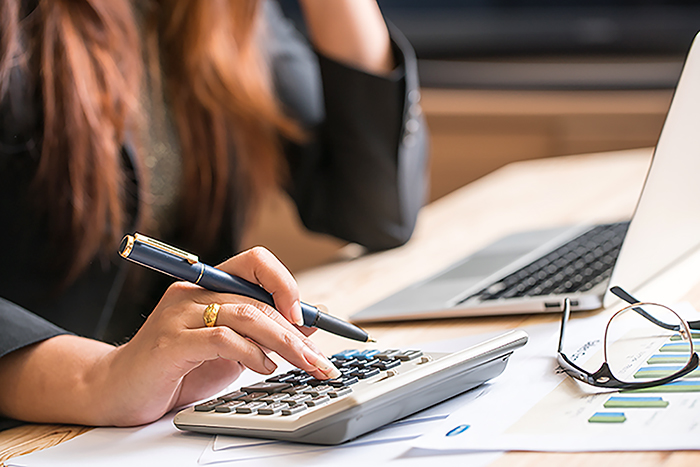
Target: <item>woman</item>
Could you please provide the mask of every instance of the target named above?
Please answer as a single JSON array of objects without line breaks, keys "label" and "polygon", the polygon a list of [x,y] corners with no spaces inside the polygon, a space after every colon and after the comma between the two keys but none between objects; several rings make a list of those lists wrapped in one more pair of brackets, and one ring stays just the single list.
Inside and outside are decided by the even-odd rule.
[{"label": "woman", "polygon": [[[2,4],[0,79],[0,244],[7,246],[0,263],[0,380],[12,383],[0,385],[0,415],[18,420],[124,426],[151,422],[173,408],[202,399],[229,385],[245,367],[266,375],[276,368],[262,349],[269,349],[318,378],[336,377],[337,371],[295,324],[301,319],[298,291],[291,275],[268,251],[258,247],[220,263],[219,268],[258,283],[273,294],[277,310],[243,297],[213,293],[181,282],[170,285],[155,273],[139,270],[116,258],[116,244],[124,233],[135,229],[196,252],[206,261],[218,261],[236,251],[249,212],[266,189],[279,183],[291,194],[307,227],[379,250],[400,245],[409,238],[425,191],[425,134],[419,109],[414,57],[399,35],[388,31],[373,0],[306,0],[300,1],[315,53],[287,22],[274,2],[181,0],[135,1],[121,0],[4,0]],[[222,303],[215,327],[203,326],[203,312],[210,303]]]}]

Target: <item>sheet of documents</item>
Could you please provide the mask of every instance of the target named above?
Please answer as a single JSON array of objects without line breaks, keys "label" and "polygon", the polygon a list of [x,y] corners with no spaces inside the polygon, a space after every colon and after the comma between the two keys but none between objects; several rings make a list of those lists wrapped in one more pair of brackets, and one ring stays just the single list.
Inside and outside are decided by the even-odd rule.
[{"label": "sheet of documents", "polygon": [[[394,423],[340,446],[326,446],[306,445],[276,441],[254,440],[239,437],[225,436],[218,436],[212,441],[199,459],[199,465],[219,465],[227,463],[242,467],[251,467],[266,464],[284,463],[285,467],[317,465],[349,465],[356,466],[365,463],[406,467],[421,467],[426,465],[426,457],[407,454],[411,447],[411,441],[443,422],[452,410],[456,410],[483,395],[490,388],[483,386],[468,393],[403,420]],[[431,456],[444,465],[464,466],[466,462],[472,466],[484,466],[494,461],[501,454],[494,452],[476,453],[465,456],[447,456],[436,453]]]},{"label": "sheet of documents", "polygon": [[[461,453],[454,455],[443,453],[428,453],[412,450],[412,444],[415,439],[446,420],[449,414],[481,398],[496,385],[487,384],[463,395],[340,446],[316,446],[224,436],[219,437],[178,431],[173,424],[174,413],[146,426],[133,428],[98,428],[57,446],[6,461],[7,466],[37,467],[50,466],[55,467],[72,466],[128,467],[167,465],[172,467],[206,465],[233,465],[242,467],[269,466],[274,461],[284,461],[284,467],[326,465],[331,462],[337,466],[370,462],[374,465],[388,465],[400,467],[423,466],[431,462],[438,462],[446,466],[462,466],[466,464],[475,467],[488,465],[500,456],[500,452]],[[488,339],[496,334],[479,335],[417,347],[425,350],[440,351],[455,351]],[[248,371],[226,391],[259,381],[261,376]],[[288,368],[280,364],[279,372],[284,372]],[[493,382],[500,381],[502,375]]]},{"label": "sheet of documents", "polygon": [[[511,368],[487,394],[474,404],[467,405],[455,412],[439,427],[431,433],[416,440],[414,444],[418,449],[460,451],[492,449],[497,450],[559,451],[700,450],[700,378],[686,378],[667,387],[639,392],[617,392],[603,390],[579,383],[559,372],[555,357],[558,335],[554,333],[548,337],[532,335],[527,353],[517,351],[510,362]],[[595,339],[579,342],[567,354],[579,364],[586,364],[589,369],[597,369],[602,361],[602,338],[608,315],[601,315],[569,322],[565,344],[576,335]],[[691,319],[697,319],[697,312],[687,304],[673,307]]]}]

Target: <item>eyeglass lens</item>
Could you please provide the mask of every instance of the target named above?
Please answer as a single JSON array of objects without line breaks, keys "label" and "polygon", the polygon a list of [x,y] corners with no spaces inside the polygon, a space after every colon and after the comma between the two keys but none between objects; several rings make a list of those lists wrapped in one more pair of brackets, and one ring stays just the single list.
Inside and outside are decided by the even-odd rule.
[{"label": "eyeglass lens", "polygon": [[[605,357],[612,373],[618,380],[629,383],[650,382],[670,376],[681,371],[691,360],[693,353],[690,332],[686,324],[677,314],[667,307],[656,304],[643,303],[627,307],[616,313],[611,319],[606,329],[605,338]],[[696,332],[696,340],[700,338]]]}]

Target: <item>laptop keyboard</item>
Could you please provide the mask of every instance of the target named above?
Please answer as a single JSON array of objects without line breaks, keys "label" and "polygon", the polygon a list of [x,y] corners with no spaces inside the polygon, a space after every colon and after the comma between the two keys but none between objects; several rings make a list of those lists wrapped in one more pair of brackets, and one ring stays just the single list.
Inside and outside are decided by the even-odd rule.
[{"label": "laptop keyboard", "polygon": [[543,257],[527,265],[489,286],[459,302],[463,303],[474,298],[489,300],[582,292],[589,290],[609,278],[630,222],[622,222],[597,226],[570,241]]}]

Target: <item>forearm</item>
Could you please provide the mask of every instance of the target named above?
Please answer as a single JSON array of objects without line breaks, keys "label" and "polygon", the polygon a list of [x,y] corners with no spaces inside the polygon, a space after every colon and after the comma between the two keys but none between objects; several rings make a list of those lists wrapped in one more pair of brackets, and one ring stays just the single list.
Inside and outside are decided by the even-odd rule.
[{"label": "forearm", "polygon": [[375,74],[388,74],[394,67],[389,34],[378,6],[375,0],[300,0],[312,42],[317,49],[330,58]]},{"label": "forearm", "polygon": [[110,345],[97,341],[70,335],[60,335],[11,353],[0,359],[0,413],[5,416],[27,421],[71,423],[90,425],[101,425],[110,424],[105,406],[110,397],[105,370],[107,362],[115,348]]},{"label": "forearm", "polygon": [[[173,408],[200,400],[226,388],[246,367],[261,374],[270,374],[277,367],[262,348],[274,351],[295,366],[320,379],[337,378],[342,374],[291,321],[300,314],[298,289],[290,272],[267,250],[256,248],[240,254],[219,265],[220,269],[250,281],[255,280],[273,295],[277,309],[251,299],[231,294],[219,294],[182,282],[172,284],[135,336],[126,344],[116,347],[97,341],[70,335],[58,335],[9,353],[0,358],[0,415],[24,421],[66,423],[101,426],[133,426],[157,420]],[[203,312],[211,302],[220,304],[215,327],[203,323]],[[32,315],[25,311],[18,316],[30,319]]]}]

